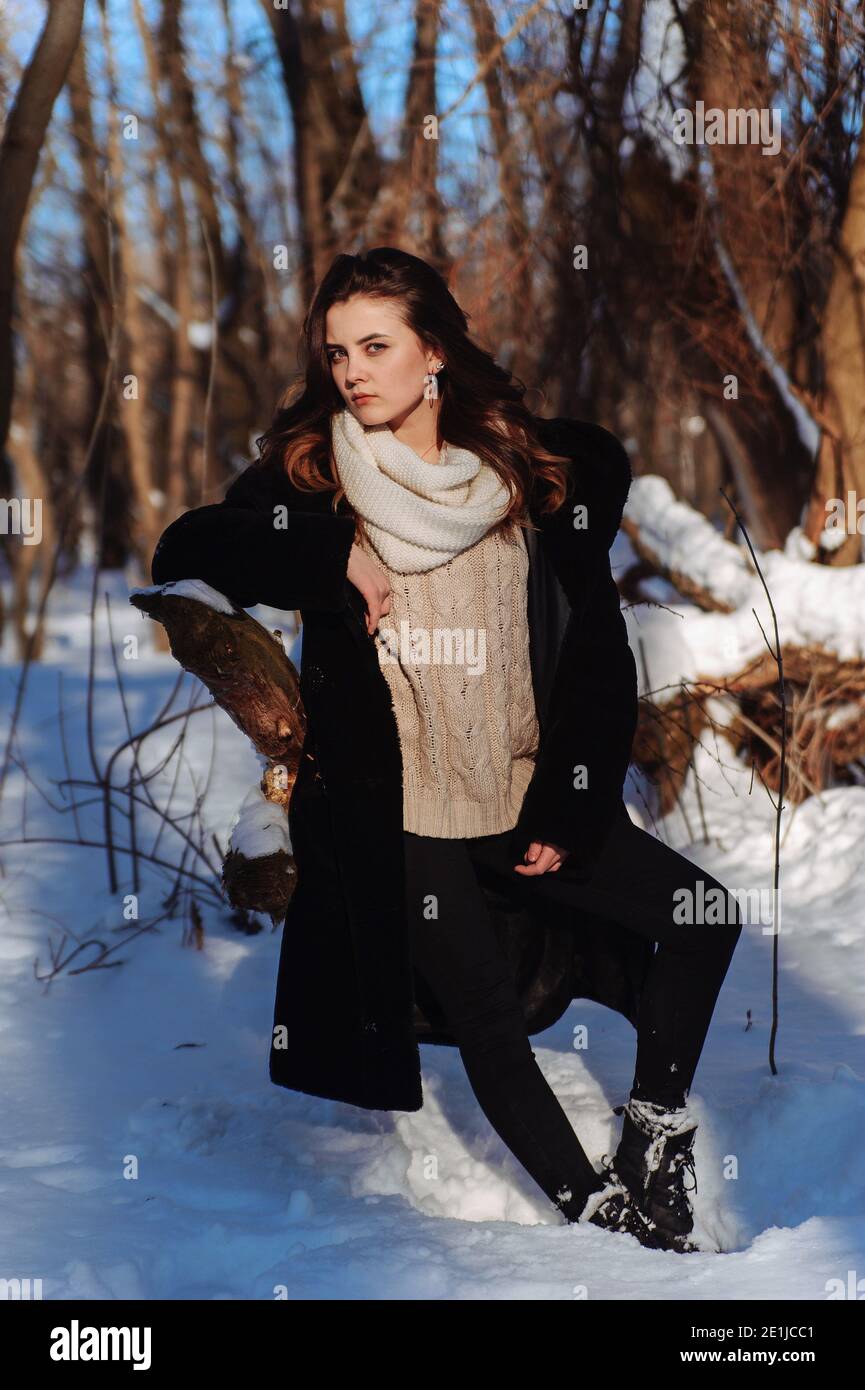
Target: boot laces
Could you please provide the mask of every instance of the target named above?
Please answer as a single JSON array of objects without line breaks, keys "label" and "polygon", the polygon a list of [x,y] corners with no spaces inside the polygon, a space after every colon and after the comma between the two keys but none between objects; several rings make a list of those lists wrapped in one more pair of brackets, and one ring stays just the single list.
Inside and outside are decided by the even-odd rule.
[{"label": "boot laces", "polygon": [[677,1166],[679,1170],[685,1169],[693,1179],[693,1186],[689,1188],[684,1187],[684,1179],[682,1182],[682,1188],[683,1192],[698,1191],[694,1151],[690,1150],[682,1155],[678,1156]]},{"label": "boot laces", "polygon": [[[679,1214],[683,1215],[690,1212],[690,1205],[688,1193],[697,1191],[697,1180],[694,1153],[690,1150],[672,1155],[668,1169],[672,1176],[672,1182],[670,1188],[670,1204]],[[684,1176],[687,1171],[693,1179],[693,1186],[685,1187]]]}]

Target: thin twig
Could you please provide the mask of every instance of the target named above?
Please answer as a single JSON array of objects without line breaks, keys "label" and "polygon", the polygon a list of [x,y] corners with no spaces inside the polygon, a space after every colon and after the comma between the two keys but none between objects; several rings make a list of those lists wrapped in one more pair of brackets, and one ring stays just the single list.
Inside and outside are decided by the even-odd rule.
[{"label": "thin twig", "polygon": [[737,510],[724,489],[720,487],[721,494],[732,510],[745,539],[768,602],[773,620],[775,647],[773,651],[766,638],[767,644],[777,666],[781,716],[779,785],[775,822],[773,927],[772,1008],[772,1023],[769,1046],[769,1064],[773,1075],[778,1074],[775,1059],[775,1043],[778,1026],[778,986],[779,928],[778,917],[779,897],[781,820],[784,807],[787,729],[786,698],[783,670],[783,658],[776,611],[748,533]]}]

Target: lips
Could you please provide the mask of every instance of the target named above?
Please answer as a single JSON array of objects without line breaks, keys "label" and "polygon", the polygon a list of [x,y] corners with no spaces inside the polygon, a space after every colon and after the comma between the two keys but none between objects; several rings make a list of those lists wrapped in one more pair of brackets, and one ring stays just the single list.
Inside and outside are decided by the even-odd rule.
[{"label": "lips", "polygon": [[356,404],[361,404],[370,399],[374,398],[374,393],[363,393],[352,396],[352,402]]}]

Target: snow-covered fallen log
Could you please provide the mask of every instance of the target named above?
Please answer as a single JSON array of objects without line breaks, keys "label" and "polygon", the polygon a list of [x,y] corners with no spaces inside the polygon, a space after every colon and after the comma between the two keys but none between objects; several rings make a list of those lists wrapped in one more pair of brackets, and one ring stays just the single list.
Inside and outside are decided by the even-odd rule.
[{"label": "snow-covered fallen log", "polygon": [[[773,618],[765,592],[746,545],[725,540],[704,516],[677,499],[666,481],[653,475],[634,479],[622,526],[640,558],[679,591],[685,602],[664,598],[664,608],[639,605],[626,610],[631,645],[638,655],[644,707],[634,758],[676,790],[664,798],[674,800],[692,755],[694,741],[712,722],[727,729],[737,747],[749,751],[770,786],[777,786],[781,730],[777,664],[766,643],[773,641]],[[776,611],[790,718],[791,756],[789,795],[795,800],[826,786],[839,770],[865,757],[865,565],[838,567],[813,564],[795,532],[784,550],[758,553],[758,560]]]},{"label": "snow-covered fallen log", "polygon": [[[723,539],[704,516],[677,499],[665,479],[647,475],[633,481],[622,526],[638,553],[706,613],[687,612],[688,640],[698,671],[707,676],[735,676],[754,686],[761,684],[764,672],[755,673],[755,662],[772,661],[753,610],[768,635],[773,621],[765,592],[746,547]],[[791,662],[791,678],[798,679],[817,664],[824,678],[831,672],[853,677],[865,660],[865,565],[833,567],[813,564],[798,551],[795,534],[788,543],[787,552],[767,551],[757,556],[777,614],[785,664]]]},{"label": "snow-covered fallen log", "polygon": [[734,611],[746,598],[755,575],[748,553],[721,536],[706,517],[687,504],[678,500],[666,480],[654,475],[643,475],[633,481],[621,525],[640,558],[686,597],[691,599],[702,609],[727,612]]}]

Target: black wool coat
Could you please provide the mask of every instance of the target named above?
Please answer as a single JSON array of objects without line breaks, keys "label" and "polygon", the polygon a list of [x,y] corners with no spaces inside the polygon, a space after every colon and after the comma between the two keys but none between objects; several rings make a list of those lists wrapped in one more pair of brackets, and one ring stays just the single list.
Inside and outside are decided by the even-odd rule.
[{"label": "black wool coat", "polygon": [[[309,726],[289,807],[289,828],[298,877],[282,933],[269,1067],[271,1081],[291,1089],[372,1109],[418,1111],[423,1103],[418,1042],[456,1045],[436,1002],[412,968],[404,896],[402,761],[395,715],[374,639],[365,629],[363,596],[345,577],[355,525],[344,498],[334,513],[330,493],[299,492],[279,466],[250,465],[228,488],[224,501],[186,511],[164,531],[152,559],[152,581],[200,578],[244,609],[260,603],[301,612],[303,627],[300,687]],[[512,836],[515,865],[533,839],[555,844],[571,852],[555,876],[585,883],[619,816],[627,815],[622,796],[637,719],[636,668],[609,559],[632,478],[627,454],[617,438],[598,425],[566,418],[535,420],[538,437],[550,449],[569,458],[568,497],[554,513],[529,512],[540,532],[524,530],[529,559],[527,609],[532,680],[540,733],[535,769]],[[590,916],[564,920],[555,905],[519,902],[498,883],[481,881],[500,942],[512,968],[530,1036],[553,1025],[574,998],[594,998],[636,1024],[640,994],[653,951],[652,943]]]}]

